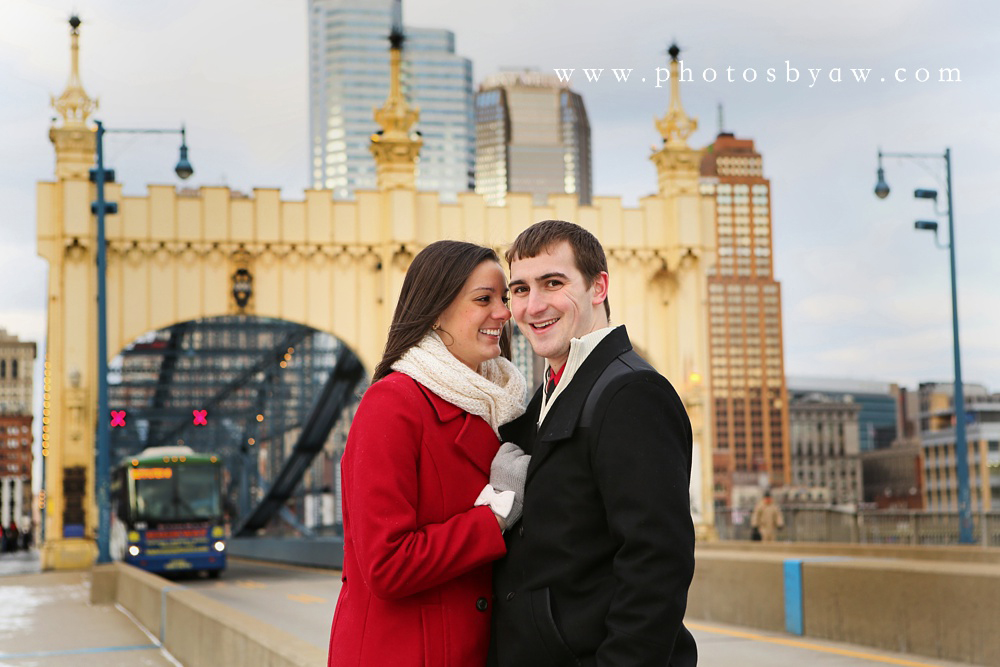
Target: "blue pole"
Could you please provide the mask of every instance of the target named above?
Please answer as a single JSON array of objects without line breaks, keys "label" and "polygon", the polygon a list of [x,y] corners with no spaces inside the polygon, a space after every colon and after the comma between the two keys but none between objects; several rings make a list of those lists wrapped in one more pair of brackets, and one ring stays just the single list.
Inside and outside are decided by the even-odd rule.
[{"label": "blue pole", "polygon": [[946,188],[948,200],[949,239],[954,365],[954,405],[956,425],[956,469],[958,481],[959,541],[964,544],[973,544],[973,524],[972,520],[968,455],[968,447],[966,437],[966,418],[964,404],[964,391],[961,371],[957,293],[955,245],[950,156],[950,148],[946,148],[944,156],[946,168]]},{"label": "blue pole", "polygon": [[108,373],[107,354],[106,287],[105,185],[105,173],[103,159],[103,136],[105,131],[102,123],[97,120],[96,147],[97,165],[95,171],[96,194],[97,198],[95,208],[97,224],[97,327],[98,349],[97,379],[98,385],[97,429],[97,452],[95,477],[98,514],[98,563],[110,563],[110,458],[108,392],[107,377]]},{"label": "blue pole", "polygon": [[36,528],[38,532],[35,538],[35,544],[40,546],[44,544],[46,540],[46,530],[48,507],[49,502],[46,482],[47,468],[47,456],[43,455],[41,459],[41,491],[45,500],[44,504],[40,508],[40,519],[39,524]]}]

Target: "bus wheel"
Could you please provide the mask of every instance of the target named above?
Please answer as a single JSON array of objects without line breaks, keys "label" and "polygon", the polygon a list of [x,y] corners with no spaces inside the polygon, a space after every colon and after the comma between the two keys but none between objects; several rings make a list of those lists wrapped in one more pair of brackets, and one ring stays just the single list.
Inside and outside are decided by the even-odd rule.
[{"label": "bus wheel", "polygon": [[208,570],[207,574],[210,579],[217,579],[219,578],[221,574],[221,570],[217,569],[212,569],[214,570]]}]

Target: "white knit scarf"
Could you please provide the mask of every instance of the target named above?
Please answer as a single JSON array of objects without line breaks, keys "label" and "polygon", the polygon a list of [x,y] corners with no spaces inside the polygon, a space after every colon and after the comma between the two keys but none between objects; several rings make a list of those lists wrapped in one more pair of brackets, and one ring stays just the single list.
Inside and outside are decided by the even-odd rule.
[{"label": "white knit scarf", "polygon": [[393,370],[406,374],[446,401],[487,421],[497,435],[499,426],[520,416],[525,410],[524,402],[526,383],[522,373],[508,360],[501,357],[481,362],[478,374],[452,355],[436,332],[427,333],[419,344],[411,348],[391,366]]}]

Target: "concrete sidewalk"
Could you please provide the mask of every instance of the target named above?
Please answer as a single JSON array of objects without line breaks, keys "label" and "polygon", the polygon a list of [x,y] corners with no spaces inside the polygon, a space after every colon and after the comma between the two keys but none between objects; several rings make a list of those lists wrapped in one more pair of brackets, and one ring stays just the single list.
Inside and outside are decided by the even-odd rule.
[{"label": "concrete sidewalk", "polygon": [[147,634],[123,611],[113,605],[90,605],[90,571],[41,573],[36,551],[0,555],[0,667],[77,667],[82,666],[121,667],[177,667],[181,665],[158,646],[158,642]]}]

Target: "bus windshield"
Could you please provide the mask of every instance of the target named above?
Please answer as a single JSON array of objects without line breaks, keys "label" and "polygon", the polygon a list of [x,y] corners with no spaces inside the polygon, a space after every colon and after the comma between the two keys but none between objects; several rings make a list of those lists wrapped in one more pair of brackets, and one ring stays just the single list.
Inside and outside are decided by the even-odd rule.
[{"label": "bus windshield", "polygon": [[214,519],[221,515],[221,505],[218,470],[215,466],[203,465],[178,465],[170,467],[170,474],[156,475],[143,475],[135,480],[135,514],[137,520],[158,521],[169,521]]}]

